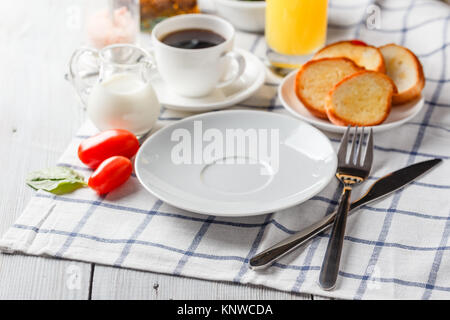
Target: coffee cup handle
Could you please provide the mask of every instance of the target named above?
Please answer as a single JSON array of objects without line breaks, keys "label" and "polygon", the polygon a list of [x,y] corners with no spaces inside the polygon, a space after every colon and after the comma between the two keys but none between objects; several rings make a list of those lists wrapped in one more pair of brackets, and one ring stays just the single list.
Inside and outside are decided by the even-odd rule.
[{"label": "coffee cup handle", "polygon": [[235,60],[238,66],[238,70],[228,79],[223,80],[218,83],[216,87],[218,88],[222,88],[229,85],[234,82],[241,77],[244,72],[246,67],[246,63],[244,58],[242,54],[239,53],[234,51],[231,51],[224,54],[222,58],[227,58],[231,60],[231,61]]}]

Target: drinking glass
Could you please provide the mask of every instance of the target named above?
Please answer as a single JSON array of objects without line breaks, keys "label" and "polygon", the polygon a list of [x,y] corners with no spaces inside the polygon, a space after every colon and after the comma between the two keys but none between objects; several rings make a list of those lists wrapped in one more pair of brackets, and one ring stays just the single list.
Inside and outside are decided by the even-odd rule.
[{"label": "drinking glass", "polygon": [[312,54],[324,45],[326,40],[327,24],[327,0],[266,0],[267,5],[266,10],[266,40],[269,48],[267,52],[267,57],[275,71],[285,74],[287,72],[300,66],[310,58]]}]

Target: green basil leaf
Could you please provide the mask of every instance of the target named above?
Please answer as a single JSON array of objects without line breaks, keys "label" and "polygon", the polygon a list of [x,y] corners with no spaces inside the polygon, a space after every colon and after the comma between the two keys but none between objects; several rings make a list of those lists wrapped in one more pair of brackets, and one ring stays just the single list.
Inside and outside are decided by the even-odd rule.
[{"label": "green basil leaf", "polygon": [[44,190],[55,194],[60,195],[72,192],[78,189],[87,185],[84,180],[84,177],[72,169],[65,167],[55,167],[33,172],[29,174],[26,181],[29,186],[37,190]]}]

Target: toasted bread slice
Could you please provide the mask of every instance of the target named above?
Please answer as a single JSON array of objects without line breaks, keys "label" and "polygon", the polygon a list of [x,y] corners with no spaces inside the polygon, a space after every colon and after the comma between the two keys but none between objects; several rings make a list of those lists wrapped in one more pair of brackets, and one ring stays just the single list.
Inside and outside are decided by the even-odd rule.
[{"label": "toasted bread slice", "polygon": [[313,60],[304,64],[297,74],[295,84],[296,95],[306,108],[314,115],[321,118],[327,119],[327,115],[325,109],[325,98],[334,85],[347,76],[363,70],[348,58],[322,58],[324,59]]},{"label": "toasted bread slice", "polygon": [[328,57],[346,57],[352,60],[359,66],[369,70],[381,72],[385,72],[385,66],[383,57],[379,49],[373,46],[367,45],[361,42],[357,41],[341,41],[329,45],[325,47],[320,50],[314,55],[313,59],[318,59]]},{"label": "toasted bread slice", "polygon": [[408,102],[420,96],[422,90],[425,84],[425,79],[422,66],[419,60],[412,51],[406,48],[395,44],[388,44],[379,48],[385,60],[386,70],[387,75],[393,80],[397,87],[398,93],[393,95],[393,104],[396,105]]},{"label": "toasted bread slice", "polygon": [[344,126],[350,125],[355,126],[372,126],[382,123],[387,117],[391,109],[392,97],[396,90],[395,84],[387,75],[377,72],[365,70],[349,76],[340,81],[329,93],[326,99],[326,112],[328,117],[331,122],[337,125]]}]

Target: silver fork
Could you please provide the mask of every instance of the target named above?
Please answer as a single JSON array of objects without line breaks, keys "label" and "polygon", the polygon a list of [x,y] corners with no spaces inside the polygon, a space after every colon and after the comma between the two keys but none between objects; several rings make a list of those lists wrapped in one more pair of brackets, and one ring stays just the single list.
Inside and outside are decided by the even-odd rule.
[{"label": "silver fork", "polygon": [[[353,186],[366,180],[370,172],[373,160],[373,131],[370,129],[367,146],[364,157],[364,159],[361,164],[361,157],[364,138],[364,126],[359,134],[358,127],[355,127],[350,155],[347,160],[347,149],[351,127],[349,125],[342,139],[337,156],[338,156],[338,166],[336,176],[344,186],[340,200],[335,221],[333,225],[331,233],[321,269],[319,280],[320,286],[326,290],[332,290],[335,286],[339,271],[339,266],[345,232],[347,214],[349,210],[350,198]],[[357,141],[359,141],[359,145],[357,147]]]}]

